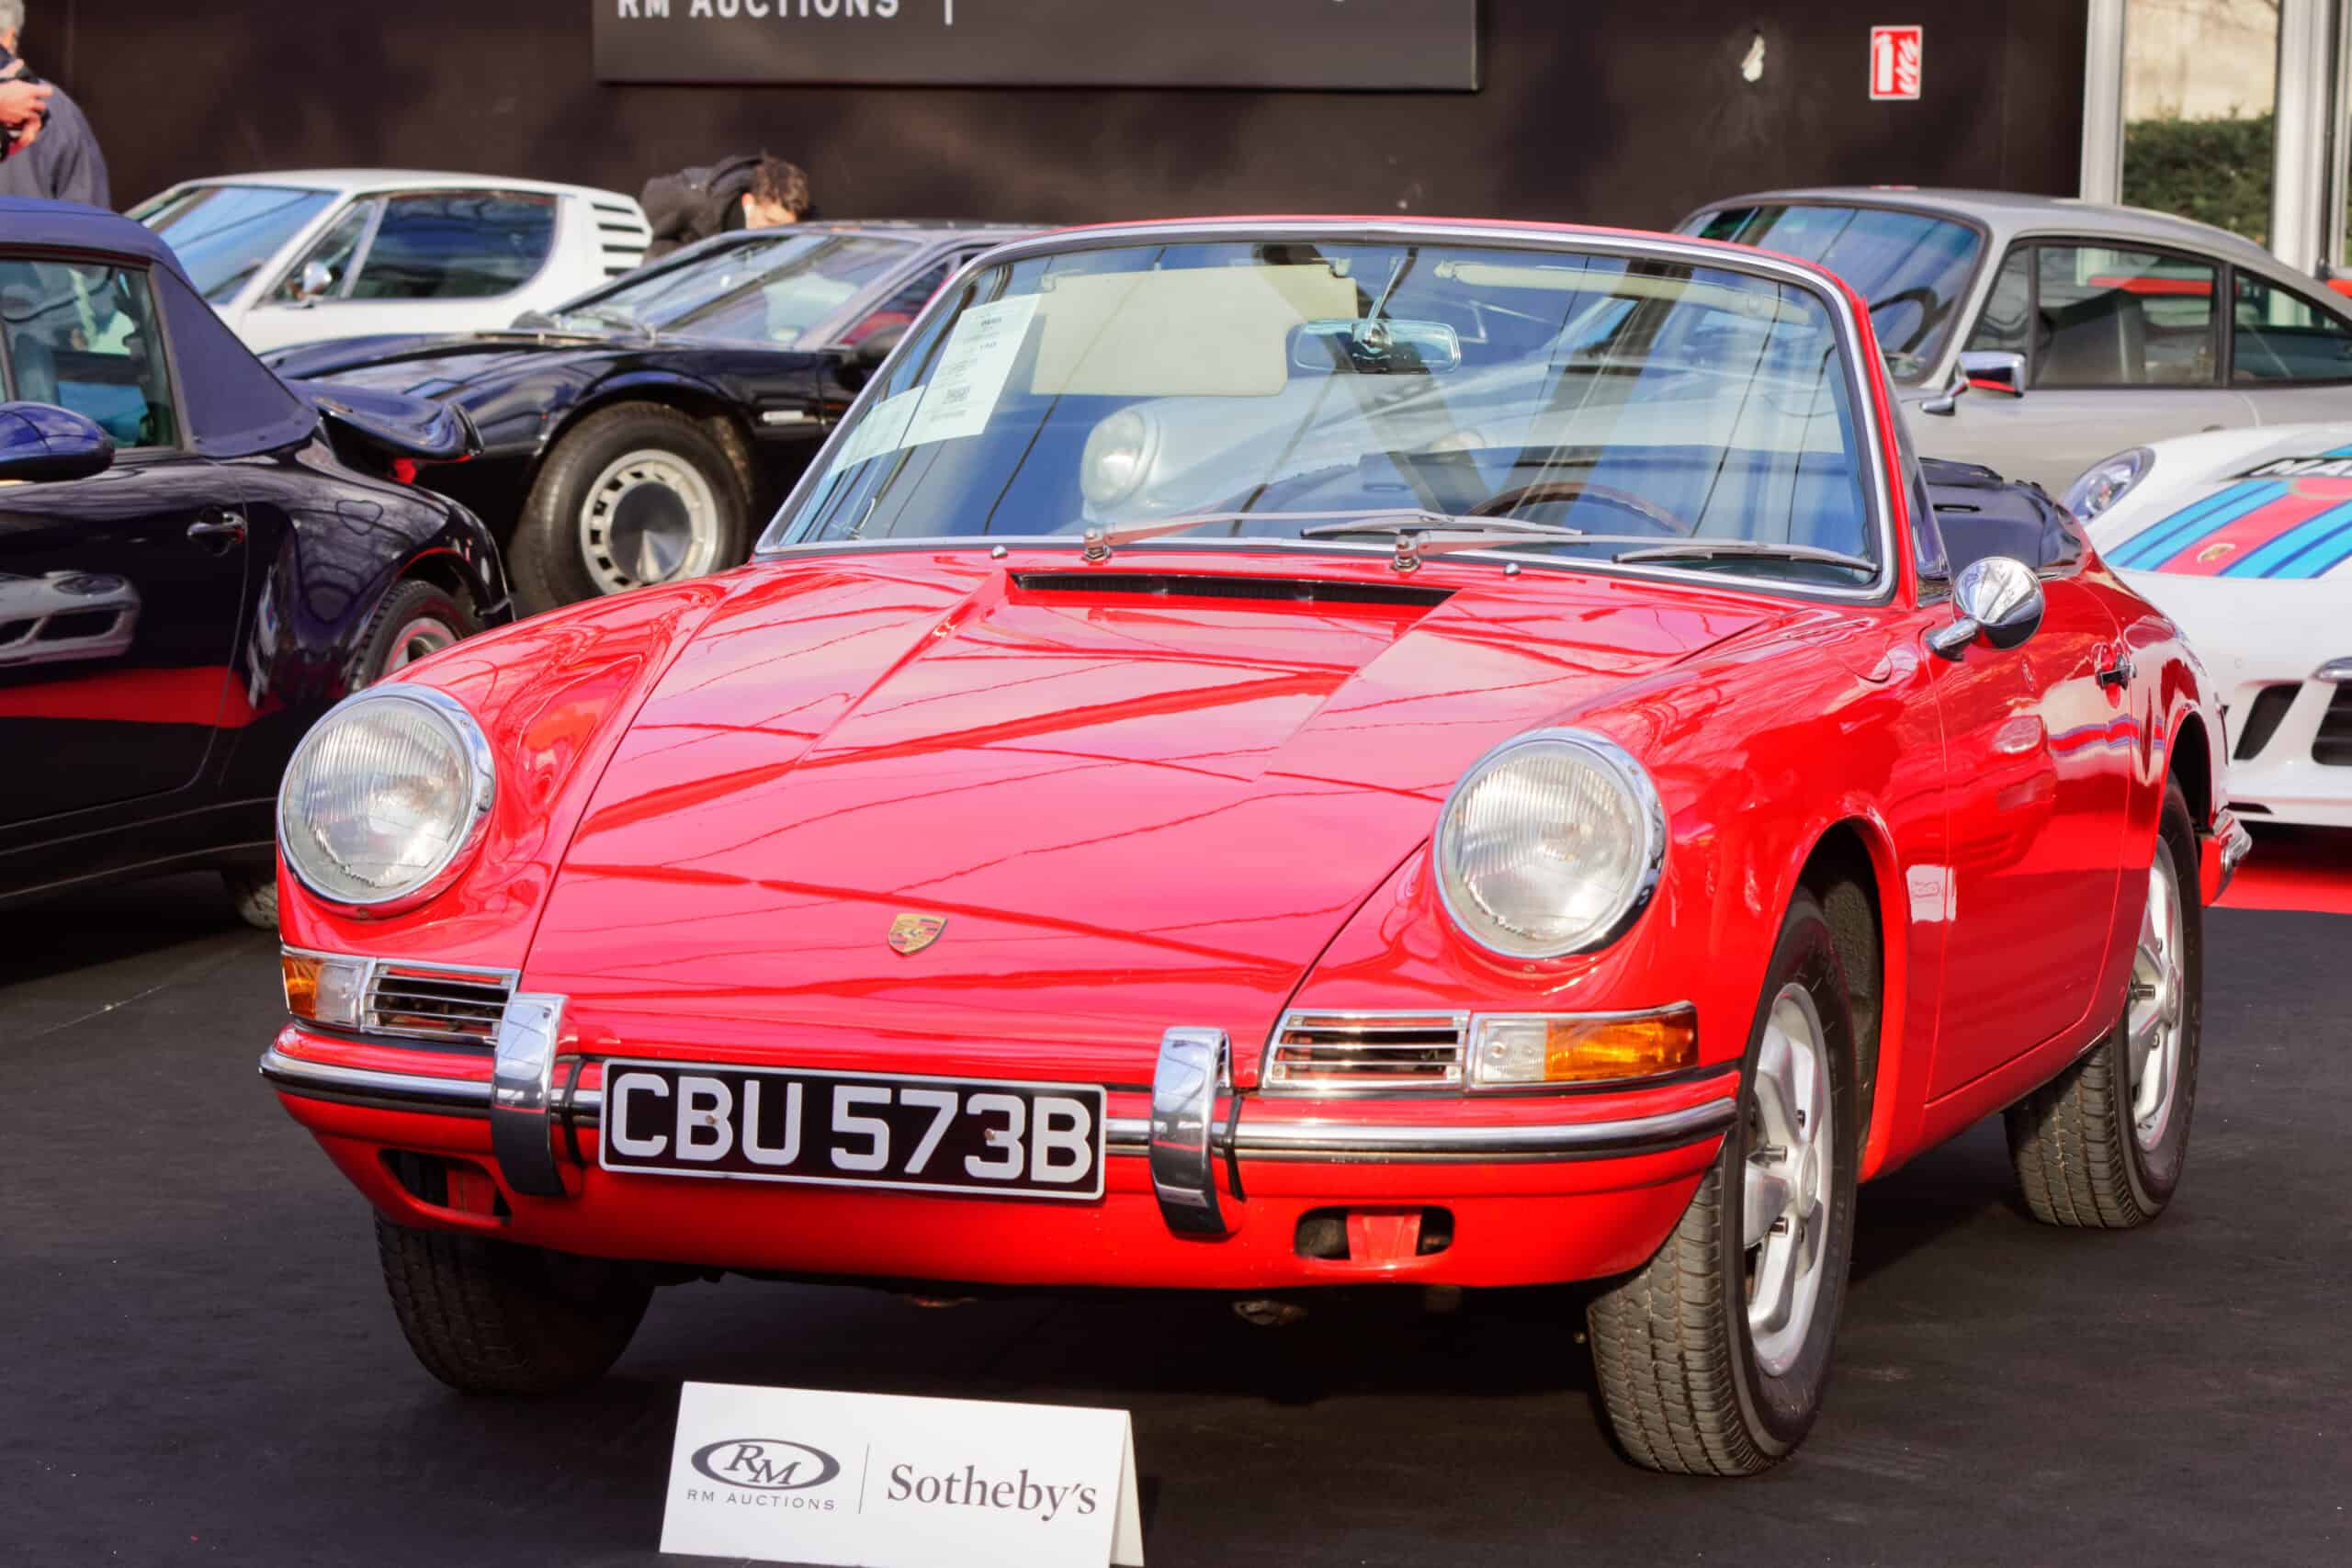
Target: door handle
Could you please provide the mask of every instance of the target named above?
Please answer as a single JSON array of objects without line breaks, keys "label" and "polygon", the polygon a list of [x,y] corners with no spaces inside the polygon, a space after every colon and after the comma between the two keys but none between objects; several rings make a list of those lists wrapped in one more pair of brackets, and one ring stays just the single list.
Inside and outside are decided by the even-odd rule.
[{"label": "door handle", "polygon": [[244,544],[247,535],[247,525],[243,517],[232,513],[216,511],[205,514],[188,527],[186,536],[215,555],[221,555]]},{"label": "door handle", "polygon": [[2101,661],[2097,672],[2097,683],[2103,688],[2124,688],[2135,674],[2135,667],[2127,648],[2119,646],[2110,652],[2102,649]]}]

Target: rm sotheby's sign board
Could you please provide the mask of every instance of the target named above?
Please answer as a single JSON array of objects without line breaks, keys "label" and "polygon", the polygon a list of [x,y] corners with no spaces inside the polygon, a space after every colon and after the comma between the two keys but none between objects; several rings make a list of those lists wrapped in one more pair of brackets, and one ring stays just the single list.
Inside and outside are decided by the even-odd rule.
[{"label": "rm sotheby's sign board", "polygon": [[683,1389],[660,1547],[666,1552],[873,1568],[1097,1568],[1143,1565],[1130,1418],[1121,1411],[912,1398],[689,1382]]},{"label": "rm sotheby's sign board", "polygon": [[594,6],[595,71],[600,81],[705,84],[762,83],[1436,90],[1477,88],[1476,0],[589,0]]}]

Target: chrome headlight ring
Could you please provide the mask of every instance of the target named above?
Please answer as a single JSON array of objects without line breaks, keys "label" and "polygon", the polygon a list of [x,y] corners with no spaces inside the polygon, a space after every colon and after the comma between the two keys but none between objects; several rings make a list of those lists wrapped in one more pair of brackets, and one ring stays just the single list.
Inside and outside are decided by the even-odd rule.
[{"label": "chrome headlight ring", "polygon": [[[1624,749],[1604,736],[1581,728],[1551,728],[1521,734],[1494,748],[1465,771],[1445,800],[1432,848],[1440,899],[1457,930],[1494,956],[1518,961],[1548,960],[1600,951],[1622,938],[1647,908],[1662,877],[1668,837],[1664,806],[1645,770]],[[1471,822],[1482,787],[1505,771],[1546,762],[1583,769],[1590,780],[1612,792],[1618,828],[1628,835],[1614,857],[1621,861],[1591,912],[1546,938],[1512,926],[1485,897],[1461,863],[1474,838],[1494,833],[1496,825]],[[1561,780],[1529,784],[1521,792],[1553,796],[1540,805],[1557,806]],[[1543,830],[1531,816],[1524,826],[1504,823],[1505,829]]]},{"label": "chrome headlight ring", "polygon": [[[477,721],[462,703],[435,688],[394,682],[371,687],[345,697],[324,716],[296,748],[281,783],[276,816],[280,855],[297,881],[316,899],[336,912],[362,918],[387,918],[418,908],[445,892],[464,872],[485,838],[497,793],[494,755]],[[464,771],[455,791],[458,798],[445,834],[446,846],[416,876],[373,897],[365,897],[327,886],[297,849],[296,827],[310,828],[307,803],[297,804],[298,785],[309,782],[306,771],[321,747],[336,738],[339,725],[349,721],[356,710],[390,702],[423,708],[443,730]]]},{"label": "chrome headlight ring", "polygon": [[2111,509],[2144,479],[2154,464],[2154,453],[2144,446],[2118,453],[2090,466],[2071,483],[2062,502],[2081,523],[2087,524]]}]

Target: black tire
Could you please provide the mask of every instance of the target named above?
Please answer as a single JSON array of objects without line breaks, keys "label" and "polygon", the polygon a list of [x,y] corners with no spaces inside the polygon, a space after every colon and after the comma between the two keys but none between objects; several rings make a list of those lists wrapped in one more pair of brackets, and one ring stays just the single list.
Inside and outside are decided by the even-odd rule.
[{"label": "black tire", "polygon": [[[1648,1469],[1675,1473],[1724,1476],[1759,1472],[1789,1455],[1808,1433],[1823,1403],[1851,1253],[1859,1126],[1854,1089],[1855,1027],[1844,972],[1830,927],[1813,894],[1800,890],[1784,920],[1752,1027],[1743,1077],[1742,1113],[1673,1234],[1645,1269],[1609,1286],[1588,1307],[1588,1325],[1607,1423],[1626,1457]],[[1831,1167],[1816,1190],[1822,1232],[1818,1285],[1777,1373],[1760,1363],[1749,1318],[1751,1250],[1745,1243],[1746,1167],[1760,1146],[1762,1122],[1756,1084],[1766,1027],[1785,988],[1801,988],[1818,1019],[1833,1124],[1826,1145]]]},{"label": "black tire", "polygon": [[376,609],[358,638],[351,660],[347,688],[356,691],[388,677],[419,658],[477,634],[482,626],[468,602],[434,582],[407,578],[395,583]]},{"label": "black tire", "polygon": [[2174,1086],[2159,1133],[2144,1146],[2136,1127],[2130,1041],[2131,1007],[2097,1046],[2052,1081],[2008,1110],[2005,1118],[2009,1146],[2024,1201],[2037,1221],[2074,1228],[2128,1229],[2145,1224],[2163,1211],[2177,1189],[2185,1162],[2196,1088],[2201,1031],[2202,941],[2199,850],[2189,808],[2177,783],[2168,783],[2155,852],[2168,857],[2179,899],[2183,943]]},{"label": "black tire", "polygon": [[278,928],[278,908],[276,869],[274,863],[266,868],[224,867],[220,873],[225,891],[235,912],[243,922],[257,930],[275,932]]},{"label": "black tire", "polygon": [[[703,423],[669,406],[652,403],[624,403],[592,413],[562,436],[532,488],[509,549],[509,564],[520,608],[532,614],[643,583],[642,561],[626,561],[599,551],[603,582],[591,568],[585,522],[597,481],[612,466],[637,453],[662,454],[690,468],[707,489],[711,504],[708,572],[732,567],[747,558],[750,544],[749,504],[741,474],[725,448]],[[668,485],[653,485],[665,495],[649,498],[649,503],[680,508],[679,516],[691,516],[694,509]]]},{"label": "black tire", "polygon": [[377,1234],[385,1280],[401,1328],[418,1359],[434,1377],[469,1393],[546,1393],[582,1385],[602,1376],[627,1347],[649,1303],[650,1287],[639,1272],[623,1264],[559,1254],[468,1234],[418,1230],[377,1216]]}]

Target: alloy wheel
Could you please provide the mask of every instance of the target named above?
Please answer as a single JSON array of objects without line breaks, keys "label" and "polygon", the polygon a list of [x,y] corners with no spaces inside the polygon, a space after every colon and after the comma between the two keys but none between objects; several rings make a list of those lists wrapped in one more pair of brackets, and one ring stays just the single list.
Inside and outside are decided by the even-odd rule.
[{"label": "alloy wheel", "polygon": [[1747,1314],[1755,1359],[1766,1375],[1782,1376],[1797,1362],[1811,1329],[1824,1280],[1829,1238],[1834,1154],[1832,1095],[1825,1030],[1810,992],[1792,982],[1776,996],[1767,1018],[1751,1085],[1743,1197]]},{"label": "alloy wheel", "polygon": [[2186,1010],[2185,929],[2180,893],[2170,846],[2160,836],[2149,877],[2147,898],[2135,949],[2125,1023],[2133,1137],[2143,1150],[2153,1152],[2163,1139],[2176,1102],[2181,1060]]}]

